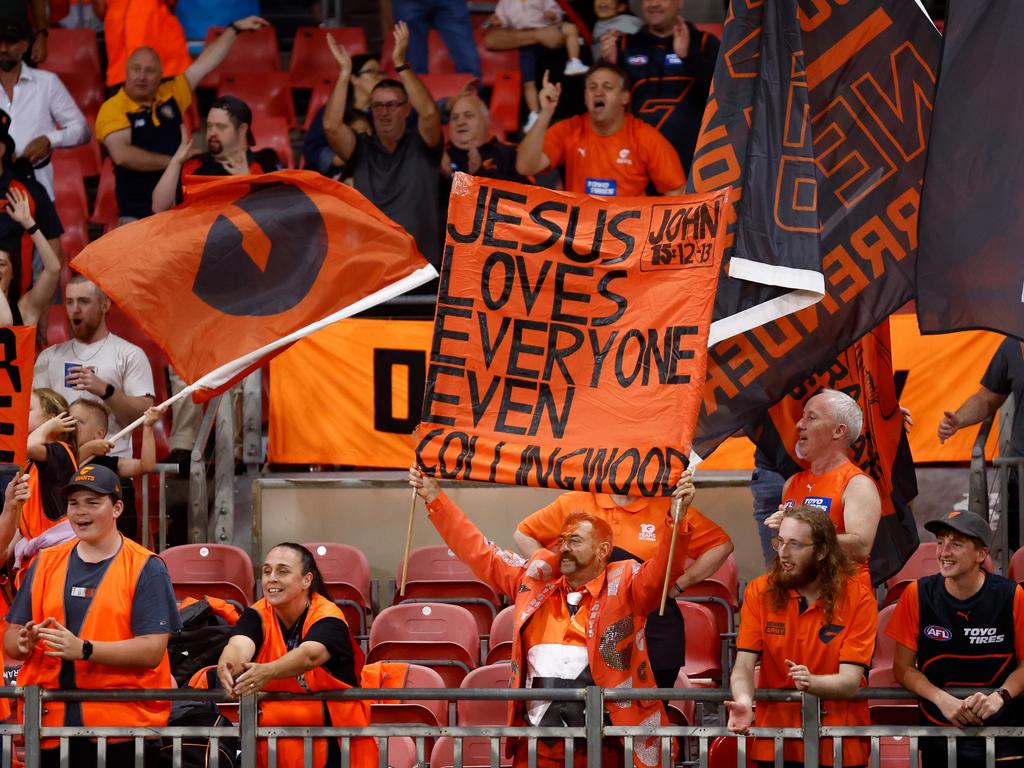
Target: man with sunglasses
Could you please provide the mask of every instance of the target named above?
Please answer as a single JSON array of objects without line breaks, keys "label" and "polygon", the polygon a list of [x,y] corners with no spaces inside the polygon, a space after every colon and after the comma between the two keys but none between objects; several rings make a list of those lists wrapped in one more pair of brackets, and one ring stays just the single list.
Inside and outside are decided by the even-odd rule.
[{"label": "man with sunglasses", "polygon": [[[1024,704],[1019,697],[1024,690],[1024,590],[1014,582],[986,571],[983,566],[989,551],[992,533],[987,521],[970,512],[953,511],[924,525],[937,539],[936,554],[939,572],[912,582],[902,594],[885,633],[896,642],[892,673],[898,682],[918,697],[921,725],[1019,727],[1024,721]],[[996,764],[1003,768],[1024,766],[1024,739],[995,739]],[[985,741],[979,738],[960,738],[956,742],[957,766],[984,765]],[[922,765],[938,768],[948,765],[946,738],[921,738]],[[985,688],[962,699],[945,690],[954,686]]]},{"label": "man with sunglasses", "polygon": [[[820,508],[802,505],[783,510],[773,546],[779,554],[765,574],[752,581],[745,591],[737,643],[737,656],[731,679],[732,700],[727,702],[729,730],[745,735],[752,726],[771,728],[800,728],[802,702],[759,701],[754,713],[755,666],[760,663],[759,687],[773,689],[793,689],[821,697],[822,723],[828,726],[865,726],[871,723],[866,700],[850,700],[866,683],[865,676],[873,656],[878,614],[874,593],[858,577],[838,538],[832,521]],[[842,766],[865,766],[869,761],[867,739],[844,738]],[[772,739],[755,739],[748,754],[759,768],[774,765],[775,747]],[[784,767],[804,766],[803,742],[788,738],[783,745]],[[829,738],[821,742],[820,765],[833,765],[833,746]]]},{"label": "man with sunglasses", "polygon": [[[369,104],[374,134],[358,134],[343,120],[352,72],[352,62],[347,52],[328,36],[328,43],[339,66],[339,75],[325,108],[323,122],[328,143],[340,159],[351,166],[355,187],[383,212],[413,236],[421,253],[437,268],[440,263],[440,226],[439,197],[440,162],[443,148],[440,113],[429,91],[405,60],[410,32],[403,21],[394,26],[394,46],[392,60],[399,79],[386,78],[377,83],[371,92]],[[413,109],[418,117],[414,126],[408,124]]]}]

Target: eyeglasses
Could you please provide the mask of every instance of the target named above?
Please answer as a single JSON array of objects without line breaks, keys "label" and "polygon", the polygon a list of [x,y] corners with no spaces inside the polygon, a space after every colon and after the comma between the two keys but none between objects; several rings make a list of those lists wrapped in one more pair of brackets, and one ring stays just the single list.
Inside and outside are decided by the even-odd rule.
[{"label": "eyeglasses", "polygon": [[810,547],[814,547],[813,543],[800,542],[795,540],[784,541],[777,537],[772,537],[771,542],[772,548],[778,552],[782,552],[785,548],[795,553],[799,553]]},{"label": "eyeglasses", "polygon": [[370,107],[372,111],[379,112],[388,112],[396,110],[407,103],[407,99],[402,101],[395,101],[371,103]]}]

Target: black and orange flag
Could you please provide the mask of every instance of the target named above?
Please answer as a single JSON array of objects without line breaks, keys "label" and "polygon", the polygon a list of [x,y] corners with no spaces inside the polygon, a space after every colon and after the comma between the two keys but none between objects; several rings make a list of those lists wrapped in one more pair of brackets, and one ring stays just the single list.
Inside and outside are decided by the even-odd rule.
[{"label": "black and orange flag", "polygon": [[688,463],[691,437],[700,406],[712,307],[719,271],[724,229],[720,224],[726,193],[657,198],[598,198],[457,174],[450,199],[447,235],[417,449],[418,462],[428,474],[448,478],[649,496],[667,495]]},{"label": "black and orange flag", "polygon": [[[835,357],[913,297],[917,238],[917,218],[941,41],[937,31],[918,3],[901,0],[808,4],[790,0],[733,0],[689,182],[696,191],[733,188],[737,207],[728,234],[726,261],[772,263],[773,254],[812,248],[821,254],[825,294],[820,302],[715,343],[710,352],[704,406],[693,449],[704,457],[726,438],[761,422],[767,410],[807,376],[826,371]],[[762,301],[731,277],[723,276],[716,301],[715,320],[758,313]],[[784,262],[775,268],[785,275]]]},{"label": "black and orange flag", "polygon": [[102,288],[163,350],[198,399],[206,399],[266,362],[293,342],[325,326],[401,294],[436,277],[436,270],[420,255],[411,236],[350,187],[308,171],[282,171],[259,176],[197,178],[187,188],[182,206],[118,228],[86,247],[72,262],[72,266]]},{"label": "black and orange flag", "polygon": [[750,436],[779,472],[788,477],[807,467],[796,455],[797,423],[801,418],[805,402],[824,388],[842,391],[858,402],[864,418],[861,434],[851,448],[850,459],[876,481],[882,504],[882,514],[869,565],[873,583],[880,584],[899,570],[919,543],[917,527],[909,504],[918,494],[915,470],[894,381],[889,324],[887,320],[838,356],[824,371],[807,375],[779,402],[770,409],[768,419]]},{"label": "black and orange flag", "polygon": [[35,351],[36,328],[27,326],[0,326],[0,464],[13,464],[24,468],[27,461],[28,418],[30,409]]}]

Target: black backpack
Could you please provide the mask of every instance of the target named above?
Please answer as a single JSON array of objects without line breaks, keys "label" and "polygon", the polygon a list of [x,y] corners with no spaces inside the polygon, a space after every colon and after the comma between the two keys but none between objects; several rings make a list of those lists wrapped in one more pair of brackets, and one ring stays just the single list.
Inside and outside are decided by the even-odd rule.
[{"label": "black backpack", "polygon": [[[201,736],[183,737],[180,762],[174,762],[173,740],[165,736],[160,751],[158,765],[162,768],[206,768],[212,764],[210,739]],[[214,704],[207,702],[178,701],[174,702],[168,726],[228,727],[232,725],[230,721],[218,712]],[[240,739],[232,737],[218,739],[219,767],[224,768],[235,768],[239,763]]]},{"label": "black backpack", "polygon": [[182,628],[171,635],[167,648],[172,674],[179,687],[184,687],[198,670],[208,666],[215,666],[232,633],[233,627],[214,611],[204,599],[183,607],[179,611]]}]

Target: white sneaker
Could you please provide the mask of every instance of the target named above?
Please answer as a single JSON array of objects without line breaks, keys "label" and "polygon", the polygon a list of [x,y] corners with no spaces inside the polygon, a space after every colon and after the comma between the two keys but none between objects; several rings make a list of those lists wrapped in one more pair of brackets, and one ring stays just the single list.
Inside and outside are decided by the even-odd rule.
[{"label": "white sneaker", "polygon": [[564,69],[563,74],[567,76],[579,76],[587,73],[589,69],[580,59],[575,58],[568,61]]},{"label": "white sneaker", "polygon": [[527,133],[532,127],[535,123],[539,116],[539,112],[535,111],[530,112],[526,121],[523,126],[522,131],[523,134]]}]

